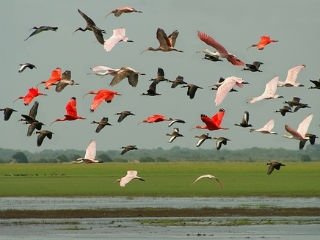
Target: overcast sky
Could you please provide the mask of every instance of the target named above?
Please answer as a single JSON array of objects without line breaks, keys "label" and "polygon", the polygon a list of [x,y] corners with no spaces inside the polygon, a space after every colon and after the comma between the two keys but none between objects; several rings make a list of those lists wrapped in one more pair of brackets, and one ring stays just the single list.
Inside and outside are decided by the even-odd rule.
[{"label": "overcast sky", "polygon": [[[283,138],[285,123],[295,128],[310,113],[315,114],[308,131],[319,135],[319,108],[320,90],[308,89],[312,84],[308,80],[320,78],[319,54],[320,20],[319,16],[320,2],[316,0],[302,1],[285,0],[255,1],[246,0],[240,1],[227,0],[223,1],[172,1],[168,0],[154,1],[141,0],[125,1],[89,1],[61,0],[52,2],[39,0],[19,1],[0,1],[1,20],[1,70],[0,107],[11,107],[18,110],[7,123],[0,118],[0,147],[36,151],[47,149],[85,149],[91,139],[96,139],[98,150],[112,150],[128,144],[135,144],[140,148],[170,148],[174,146],[196,148],[194,135],[199,135],[207,131],[191,128],[202,123],[199,115],[203,113],[212,116],[221,106],[227,111],[222,125],[230,129],[209,132],[211,136],[225,136],[233,141],[224,149],[239,149],[253,147],[281,147],[291,149],[298,149],[298,141]],[[39,87],[49,96],[36,98],[39,102],[38,119],[46,124],[43,128],[55,132],[52,140],[46,139],[41,147],[36,147],[36,136],[26,137],[27,127],[19,122],[20,114],[27,113],[31,106],[24,106],[22,101],[13,102],[17,97],[25,94],[29,88],[49,78],[50,72],[56,67],[60,67],[64,70],[71,70],[73,79],[81,86],[68,87],[61,93]],[[204,60],[197,51],[209,47],[199,40],[196,34],[198,30],[203,31],[212,36],[246,63],[262,61],[261,73],[245,72],[226,61],[216,63]],[[286,98],[247,104],[247,100],[262,93],[267,82],[277,75],[284,81],[288,69],[299,64],[306,64],[305,68],[298,77],[298,81],[304,84],[304,88],[278,88],[278,93]],[[114,28],[125,27],[129,38],[135,42],[118,44],[111,52],[106,52],[91,32],[72,32],[79,27],[85,27],[85,22],[76,9],[81,10],[93,19],[98,26],[106,31],[105,38],[110,37]],[[171,89],[168,83],[159,83],[157,91],[163,95],[154,97],[140,95],[148,89],[149,79],[156,77],[157,67],[163,67],[166,78],[175,79],[177,75],[182,75],[187,82],[196,84],[202,87],[192,100],[187,97],[185,88]],[[114,87],[109,86],[111,76],[103,77],[90,74],[90,66],[103,65],[115,68],[129,66],[147,75],[140,77],[137,88],[130,87],[126,79]],[[251,83],[235,93],[230,93],[219,107],[214,104],[215,93],[208,86],[214,84],[219,77],[238,76]],[[185,119],[186,124],[175,125],[185,137],[168,144],[166,133],[173,131],[166,123],[146,124],[137,124],[148,116],[159,112],[169,117]],[[141,51],[150,46],[157,47],[156,31],[159,26],[169,34],[176,29],[179,33],[175,47],[185,52],[146,52],[141,55]],[[81,97],[88,91],[100,88],[110,88],[122,93],[109,104],[103,103],[94,114],[88,110],[93,96]],[[275,120],[275,131],[279,133],[275,136],[250,133],[248,129],[239,128],[233,125],[240,122],[245,110],[250,111],[250,122],[258,129],[271,119]],[[50,126],[50,122],[65,115],[65,103],[73,96],[78,97],[78,114],[88,119],[69,122],[59,122]],[[312,107],[283,117],[274,111],[283,106],[283,100],[289,100],[294,96],[298,96]],[[106,14],[115,8],[123,5],[129,5],[144,12],[123,15],[117,18],[111,15],[106,18]],[[247,47],[258,41],[260,36],[266,34],[280,41],[268,46],[262,51]],[[57,32],[44,32],[23,41],[31,32],[32,27],[41,25],[58,26]],[[100,120],[105,115],[114,126],[107,126],[98,134],[94,132],[97,126],[89,123],[94,120]],[[123,110],[130,110],[137,115],[129,117],[119,124],[115,113]],[[18,73],[19,63],[32,62],[38,68]],[[213,142],[205,142],[201,148],[213,148]]]}]

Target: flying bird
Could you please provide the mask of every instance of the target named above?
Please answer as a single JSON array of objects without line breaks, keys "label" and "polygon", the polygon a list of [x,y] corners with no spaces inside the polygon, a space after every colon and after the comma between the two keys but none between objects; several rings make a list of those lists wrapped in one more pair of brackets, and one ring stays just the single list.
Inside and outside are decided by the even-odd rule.
[{"label": "flying bird", "polygon": [[26,106],[30,104],[33,100],[34,99],[39,96],[47,96],[47,94],[40,92],[38,88],[37,87],[33,87],[31,88],[30,88],[26,94],[26,95],[18,97],[15,101],[19,99],[22,99],[24,103],[25,106],[26,104]]},{"label": "flying bird", "polygon": [[43,26],[37,27],[36,26],[31,29],[35,30],[23,41],[25,41],[29,39],[31,37],[44,31],[57,31],[58,27],[47,26]]},{"label": "flying bird", "polygon": [[188,84],[188,83],[183,80],[185,78],[182,76],[178,75],[175,80],[170,80],[168,81],[172,83],[171,88],[174,88],[179,85]]},{"label": "flying bird", "polygon": [[133,40],[129,40],[125,33],[126,32],[125,28],[116,28],[118,29],[113,29],[113,35],[111,37],[104,41],[104,49],[108,52],[110,52],[113,48],[114,46],[120,42],[133,42]]},{"label": "flying bird", "polygon": [[94,163],[102,163],[102,161],[95,159],[96,157],[96,142],[95,140],[91,140],[89,144],[86,149],[85,156],[77,159],[73,162],[76,163],[89,163],[87,164]]},{"label": "flying bird", "polygon": [[253,72],[263,72],[259,69],[260,67],[263,63],[259,61],[255,61],[251,64],[245,64],[246,67],[242,69],[245,70]]},{"label": "flying bird", "polygon": [[38,113],[39,102],[37,101],[35,101],[33,105],[30,109],[28,115],[26,114],[22,114],[20,115],[24,118],[22,119],[19,120],[22,121],[23,121],[30,124],[35,121],[36,121],[37,111]]},{"label": "flying bird", "polygon": [[201,120],[206,124],[202,126],[200,125],[198,125],[194,128],[202,129],[206,129],[211,131],[216,130],[223,129],[221,130],[226,130],[229,128],[225,128],[221,126],[221,124],[223,120],[225,112],[225,111],[222,107],[216,114],[211,117],[211,118],[204,114],[200,114]]},{"label": "flying bird", "polygon": [[97,40],[100,44],[104,45],[105,39],[104,41],[103,33],[105,33],[105,30],[103,30],[97,27],[94,21],[79,9],[78,10],[79,14],[84,18],[87,24],[85,28],[80,28],[82,27],[77,28],[74,32],[79,31],[79,30],[84,32],[88,30],[93,32]]},{"label": "flying bird", "polygon": [[245,111],[243,115],[242,121],[238,124],[234,124],[235,126],[239,126],[244,128],[248,127],[252,127],[251,123],[250,125],[249,122],[249,112],[247,111]]},{"label": "flying bird", "polygon": [[249,100],[249,103],[253,103],[266,99],[271,99],[282,98],[284,97],[277,94],[276,93],[279,80],[279,78],[280,77],[276,76],[266,84],[264,92],[259,96],[251,98],[251,100]]},{"label": "flying bird", "polygon": [[290,101],[285,101],[284,103],[288,104],[290,108],[291,107],[295,107],[294,110],[294,112],[296,112],[301,108],[310,108],[310,106],[308,104],[304,103],[303,103],[299,100],[302,100],[298,97],[292,97],[294,98]]},{"label": "flying bird", "polygon": [[142,11],[141,11],[129,6],[125,6],[123,7],[119,7],[113,10],[105,16],[111,15],[109,14],[113,14],[116,17],[118,17],[122,15],[124,13],[142,13]]},{"label": "flying bird", "polygon": [[168,142],[171,143],[178,137],[183,137],[183,136],[181,133],[180,135],[179,128],[174,128],[173,132],[171,133],[167,133],[166,136],[170,136],[170,138]]},{"label": "flying bird", "polygon": [[135,146],[137,145],[126,145],[128,146],[124,146],[120,147],[124,150],[121,151],[121,155],[122,155],[129,151],[133,150],[137,150],[139,149]]},{"label": "flying bird", "polygon": [[[211,90],[216,90],[214,91],[218,90],[218,89],[222,84],[225,80],[225,78],[221,77],[220,77],[218,81],[216,82],[218,83],[216,83],[211,86],[208,87],[212,87]],[[237,92],[239,91],[234,88],[231,88],[229,92]],[[243,82],[242,84],[248,84],[247,82]]]},{"label": "flying bird", "polygon": [[56,83],[55,82],[56,87],[55,90],[56,92],[60,92],[67,86],[79,85],[79,84],[75,82],[75,81],[71,79],[71,71],[67,70],[62,73],[62,75],[61,80]]},{"label": "flying bird", "polygon": [[95,66],[91,68],[90,68],[94,74],[98,75],[98,76],[115,75],[116,72],[120,70],[121,69],[116,69],[101,65],[97,65],[99,66]]},{"label": "flying bird", "polygon": [[314,84],[315,85],[308,88],[310,89],[320,89],[320,79],[316,80],[309,80],[310,82]]},{"label": "flying bird", "polygon": [[287,114],[285,113],[292,113],[292,110],[290,106],[284,106],[278,110],[274,111],[276,112],[280,112],[281,115],[284,116]]},{"label": "flying bird", "polygon": [[92,121],[91,124],[98,124],[98,125],[95,131],[97,133],[99,133],[105,126],[110,125],[110,126],[113,125],[108,122],[108,118],[107,117],[103,117],[100,121]]},{"label": "flying bird", "polygon": [[52,123],[60,121],[72,121],[82,119],[80,120],[86,119],[86,118],[79,116],[77,112],[77,101],[75,97],[72,97],[67,103],[65,107],[66,113],[64,116],[64,118],[59,118],[52,122]]},{"label": "flying bird", "polygon": [[169,52],[174,51],[179,52],[183,52],[183,51],[176,49],[175,46],[176,40],[179,34],[180,33],[176,30],[173,32],[168,36],[162,28],[158,28],[156,34],[156,36],[159,42],[159,47],[157,48],[149,47],[145,50],[142,52],[147,51],[156,51]]},{"label": "flying bird", "polygon": [[262,37],[261,35],[259,42],[255,44],[253,44],[249,47],[255,47],[259,50],[263,50],[268,44],[278,42],[278,40],[276,40],[270,39],[272,38],[268,35],[263,35]]},{"label": "flying bird", "polygon": [[4,115],[4,121],[8,121],[10,118],[13,112],[17,112],[17,110],[7,107],[5,108],[0,109],[0,111],[3,111]]},{"label": "flying bird", "polygon": [[114,72],[110,74],[114,76],[114,77],[110,83],[110,86],[114,86],[120,82],[125,78],[128,78],[128,82],[132,87],[136,87],[138,83],[138,79],[139,75],[145,75],[145,73],[141,73],[130,67],[122,67],[118,70],[114,71]]},{"label": "flying bird", "polygon": [[289,69],[287,75],[286,80],[284,81],[278,81],[278,86],[281,87],[303,87],[304,85],[296,82],[298,75],[301,71],[302,70],[307,66],[303,64],[302,65],[298,65]]},{"label": "flying bird", "polygon": [[205,54],[203,59],[215,62],[220,61],[222,61],[221,57],[220,59],[220,54],[217,52],[210,51],[209,49],[205,49],[201,51],[199,51]]},{"label": "flying bird", "polygon": [[216,49],[217,51],[217,52],[221,58],[225,58],[232,64],[238,66],[244,66],[244,62],[239,59],[234,55],[228,52],[226,48],[216,41],[215,39],[203,32],[198,31],[198,38],[205,43],[210,46]]},{"label": "flying bird", "polygon": [[155,123],[165,121],[169,121],[164,115],[160,114],[154,114],[149,116],[141,122],[145,123]]},{"label": "flying bird", "polygon": [[36,134],[38,134],[37,141],[37,145],[39,148],[42,144],[45,137],[49,138],[47,139],[52,139],[52,136],[54,133],[48,130],[39,130],[41,131],[36,131]]},{"label": "flying bird", "polygon": [[159,67],[157,71],[157,77],[149,80],[151,81],[155,82],[154,81],[158,83],[164,81],[169,81],[169,80],[165,78],[165,74],[163,68],[161,68]]},{"label": "flying bird", "polygon": [[196,144],[196,147],[200,147],[203,143],[205,141],[208,139],[212,139],[211,135],[210,137],[208,133],[204,134],[198,136],[196,136],[194,137],[199,139]]},{"label": "flying bird", "polygon": [[185,123],[185,121],[181,119],[177,119],[169,118],[168,120],[170,121],[168,125],[168,127],[171,127],[173,124],[178,123]]},{"label": "flying bird", "polygon": [[153,96],[162,95],[156,92],[156,87],[159,82],[160,81],[154,80],[152,80],[154,81],[150,84],[148,89],[146,93],[142,93],[141,95]]},{"label": "flying bird", "polygon": [[188,95],[190,99],[193,99],[195,96],[196,91],[199,89],[203,89],[203,88],[194,84],[186,84],[181,87],[182,88],[188,88],[187,93],[187,97]]},{"label": "flying bird", "polygon": [[206,175],[202,175],[197,178],[192,182],[195,183],[198,181],[202,179],[209,179],[214,180],[218,183],[221,188],[223,188],[223,184],[222,183],[218,178],[210,174],[204,174]]},{"label": "flying bird", "polygon": [[217,140],[216,141],[216,149],[219,150],[221,149],[222,145],[227,145],[227,142],[232,140],[229,139],[224,137],[214,137],[213,139]]},{"label": "flying bird", "polygon": [[62,71],[60,67],[56,67],[58,68],[53,69],[51,72],[49,79],[45,80],[47,81],[43,81],[39,84],[43,84],[45,85],[45,89],[49,89],[52,85],[56,85],[56,83],[62,79]]},{"label": "flying bird", "polygon": [[135,170],[128,170],[126,175],[123,177],[119,179],[117,179],[118,183],[119,181],[120,187],[125,187],[130,181],[135,180],[145,181],[144,179],[138,176],[138,172]]},{"label": "flying bird", "polygon": [[272,131],[273,127],[274,129],[274,124],[275,124],[273,119],[270,120],[262,127],[258,129],[250,129],[250,132],[254,132],[252,131],[259,132],[265,134],[277,134],[277,133]]},{"label": "flying bird", "polygon": [[275,160],[272,160],[266,163],[268,164],[265,165],[269,165],[267,172],[268,176],[269,175],[273,172],[274,169],[279,170],[280,170],[281,166],[285,166],[287,165],[283,164],[282,163]]},{"label": "flying bird", "polygon": [[105,101],[105,102],[110,103],[112,102],[113,98],[117,95],[121,95],[121,94],[115,91],[114,91],[107,89],[100,89],[96,91],[90,91],[86,94],[84,95],[88,95],[91,94],[95,95],[91,103],[90,107],[90,111],[93,112],[99,107],[101,103]]},{"label": "flying bird", "polygon": [[130,111],[124,111],[116,113],[116,115],[119,115],[117,122],[119,122],[119,123],[123,121],[126,117],[132,115],[134,116],[135,114]]},{"label": "flying bird", "polygon": [[24,64],[19,64],[20,67],[19,68],[18,72],[21,73],[22,72],[27,68],[32,69],[37,67],[33,64],[29,63],[22,63]]}]

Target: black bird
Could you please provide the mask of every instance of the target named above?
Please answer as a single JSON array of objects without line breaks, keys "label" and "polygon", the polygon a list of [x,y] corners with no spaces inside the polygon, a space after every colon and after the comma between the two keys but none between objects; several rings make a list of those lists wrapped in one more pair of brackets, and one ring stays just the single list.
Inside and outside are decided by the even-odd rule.
[{"label": "black bird", "polygon": [[67,70],[62,73],[62,77],[60,81],[59,81],[55,84],[56,86],[55,91],[57,92],[61,92],[66,86],[71,85],[69,86],[75,85],[79,85],[79,84],[75,82],[75,81],[71,79],[71,71],[69,70]]},{"label": "black bird", "polygon": [[315,85],[308,88],[310,89],[320,89],[320,79],[318,80],[310,80],[310,82],[311,82]]},{"label": "black bird", "polygon": [[245,111],[241,122],[242,123],[236,124],[233,125],[238,126],[245,128],[248,127],[252,127],[251,123],[250,125],[249,122],[249,112],[247,111]]},{"label": "black bird", "polygon": [[177,119],[169,118],[168,121],[170,121],[168,125],[168,127],[170,127],[175,123],[185,123],[185,121],[181,119]]},{"label": "black bird", "polygon": [[97,27],[94,21],[79,9],[78,10],[79,14],[84,18],[87,24],[85,28],[82,28],[80,27],[73,32],[79,31],[83,31],[83,32],[88,30],[93,32],[98,42],[103,45],[105,40],[104,41],[103,33],[105,33],[105,30],[103,30]]},{"label": "black bird", "polygon": [[309,108],[311,107],[307,104],[303,103],[302,104],[300,100],[302,100],[298,97],[292,97],[294,98],[290,101],[285,101],[284,103],[288,104],[291,107],[295,107],[294,110],[294,112],[298,111],[301,108]]},{"label": "black bird", "polygon": [[149,80],[152,81],[154,82],[155,81],[158,83],[162,81],[169,81],[169,80],[165,78],[164,70],[163,69],[159,67],[157,73],[157,77],[153,79]]},{"label": "black bird", "polygon": [[209,50],[210,49],[205,49],[201,51],[199,51],[205,54],[203,59],[215,62],[219,61],[223,61],[222,60],[218,54]]},{"label": "black bird", "polygon": [[[319,138],[314,134],[308,133],[307,132],[305,136],[308,137],[309,141],[311,145],[314,145],[315,143],[316,138]],[[307,140],[300,140],[299,145],[299,150],[303,149]]]},{"label": "black bird", "polygon": [[159,82],[158,80],[153,80],[153,81],[149,86],[149,90],[148,88],[147,93],[142,93],[142,95],[155,96],[160,95],[162,95],[156,92],[156,87]]},{"label": "black bird", "polygon": [[122,155],[129,151],[133,150],[137,150],[139,149],[135,146],[137,145],[129,145],[121,147],[123,150],[121,151],[121,155]]},{"label": "black bird", "polygon": [[32,69],[37,67],[33,64],[29,63],[25,63],[23,64],[19,64],[20,67],[19,68],[18,72],[21,73],[22,72],[27,68]]},{"label": "black bird", "polygon": [[258,68],[260,68],[260,64],[261,65],[264,63],[257,61],[255,61],[251,64],[246,64],[245,63],[246,67],[242,69],[244,70],[247,70],[253,72],[263,72]]},{"label": "black bird", "polygon": [[4,113],[4,121],[8,121],[10,118],[13,112],[17,112],[18,111],[11,108],[7,107],[6,108],[0,109],[0,111],[3,111]]},{"label": "black bird", "polygon": [[59,28],[57,27],[45,26],[41,26],[39,27],[35,27],[31,28],[35,30],[25,39],[25,41],[29,39],[31,37],[41,32],[46,31],[55,31]]},{"label": "black bird", "polygon": [[285,116],[287,112],[288,113],[292,113],[292,110],[290,106],[284,106],[278,110],[274,111],[276,112],[280,112],[282,116]]},{"label": "black bird", "polygon": [[24,114],[22,114],[20,115],[24,118],[19,120],[22,121],[23,121],[27,124],[29,124],[29,126],[27,132],[27,136],[31,136],[35,129],[40,130],[44,124],[36,119],[38,108],[39,104],[38,101],[35,101],[32,107],[30,108],[29,113],[28,115]]},{"label": "black bird", "polygon": [[188,83],[183,80],[185,78],[182,76],[178,75],[175,80],[170,80],[168,81],[172,83],[171,88],[174,88],[179,85],[188,84]]},{"label": "black bird", "polygon": [[266,164],[269,165],[267,172],[268,176],[269,175],[273,172],[274,169],[279,170],[280,170],[281,165],[282,166],[286,166],[285,165],[277,161],[273,160],[270,161]]},{"label": "black bird", "polygon": [[224,137],[214,137],[215,138],[212,138],[216,140],[216,149],[219,150],[221,149],[222,145],[223,143],[223,145],[227,145],[227,142],[232,140],[229,139]]},{"label": "black bird", "polygon": [[121,111],[123,112],[119,112],[115,114],[120,116],[119,117],[117,121],[120,123],[121,122],[128,116],[132,115],[136,115],[130,111]]},{"label": "black bird", "polygon": [[54,133],[48,130],[43,130],[39,131],[36,131],[36,134],[38,134],[37,141],[37,145],[38,147],[41,146],[42,143],[45,137],[50,138],[48,139],[52,139],[52,136]]},{"label": "black bird", "polygon": [[112,125],[108,122],[108,118],[107,117],[103,117],[99,122],[97,121],[92,121],[91,124],[98,124],[98,125],[95,131],[97,132],[95,133],[99,133],[105,126],[110,125],[110,126]]},{"label": "black bird", "polygon": [[186,88],[186,87],[188,88],[187,95],[188,97],[189,95],[190,99],[193,99],[198,88],[199,89],[203,89],[203,88],[193,84],[189,84],[182,86],[182,88]]}]

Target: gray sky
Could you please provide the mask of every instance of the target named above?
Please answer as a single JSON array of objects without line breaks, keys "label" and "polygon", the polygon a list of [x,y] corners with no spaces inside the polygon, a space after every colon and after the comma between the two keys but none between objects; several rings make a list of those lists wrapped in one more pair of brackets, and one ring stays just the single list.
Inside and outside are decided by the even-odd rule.
[{"label": "gray sky", "polygon": [[[174,146],[195,148],[195,136],[206,132],[192,127],[201,124],[200,113],[211,116],[222,106],[226,111],[223,126],[231,129],[209,132],[213,136],[225,136],[231,139],[228,149],[237,149],[253,147],[281,147],[291,149],[298,149],[298,141],[283,138],[285,123],[295,128],[310,112],[315,115],[308,131],[319,135],[319,90],[309,90],[309,79],[319,79],[319,56],[320,18],[318,17],[319,1],[272,0],[268,1],[214,1],[210,0],[198,1],[149,1],[145,0],[121,1],[54,1],[54,3],[38,0],[20,1],[13,0],[0,2],[2,36],[0,48],[2,59],[1,65],[2,81],[0,91],[1,107],[12,107],[18,110],[8,122],[4,122],[1,115],[0,124],[1,132],[0,147],[36,151],[47,149],[85,149],[91,139],[96,139],[98,150],[119,149],[126,144],[135,144],[140,148],[170,148]],[[37,118],[47,124],[44,128],[55,132],[52,141],[45,140],[40,148],[36,146],[36,136],[26,137],[27,128],[18,121],[21,113],[27,113],[32,105],[25,107],[21,101],[13,102],[17,97],[25,94],[29,88],[48,78],[52,69],[59,66],[63,70],[71,70],[73,79],[80,83],[80,86],[68,87],[61,93],[56,93],[53,88],[49,91],[39,87],[49,96],[36,98],[40,104]],[[110,88],[109,83],[112,77],[100,77],[88,74],[91,66],[102,65],[117,68],[128,65],[148,75],[141,76],[137,88],[130,87],[126,80],[111,88],[123,94],[118,96],[109,104],[103,103],[94,114],[89,111],[92,96],[82,97],[87,91],[102,88]],[[197,51],[209,47],[199,40],[196,34],[198,30],[206,32],[247,63],[257,60],[265,63],[261,66],[262,73],[245,72],[225,61],[216,63],[204,60]],[[305,88],[278,88],[278,93],[286,98],[247,104],[247,100],[262,93],[267,82],[277,75],[284,81],[288,69],[301,63],[307,66],[298,77],[298,81],[305,84]],[[125,27],[128,36],[134,43],[120,43],[112,51],[107,53],[97,41],[91,32],[73,32],[76,28],[85,26],[85,21],[77,12],[78,8],[92,18],[98,26],[106,30],[105,38],[110,37],[114,28]],[[141,96],[148,88],[150,78],[155,78],[158,66],[163,68],[168,79],[175,79],[177,75],[182,75],[187,82],[196,84],[204,88],[197,91],[193,101],[187,97],[185,88],[171,89],[169,84],[159,83],[157,91],[163,95],[155,97]],[[219,77],[239,76],[250,83],[236,93],[230,93],[220,106],[216,107],[214,103],[215,92],[211,91],[208,86],[214,84]],[[165,134],[172,131],[166,123],[148,124],[139,124],[146,116],[160,112],[169,117],[184,119],[187,123],[183,125],[176,125],[185,137],[181,138],[170,144]],[[176,29],[180,32],[175,46],[184,53],[140,52],[150,46],[157,47],[156,30],[159,26],[169,34]],[[244,110],[250,111],[250,121],[256,128],[260,128],[271,118],[275,120],[275,131],[280,134],[276,136],[262,135],[233,125],[241,121]],[[290,99],[294,96],[298,96],[313,107],[283,117],[274,111],[282,106],[282,101]],[[73,96],[78,98],[78,113],[88,119],[69,122],[57,122],[50,127],[49,123],[65,114],[65,103]],[[117,18],[111,15],[105,19],[106,14],[115,8],[123,5],[129,5],[141,10],[142,14],[127,14]],[[267,34],[280,42],[268,46],[262,51],[246,48],[257,41],[262,34]],[[48,25],[60,27],[57,32],[44,32],[23,41],[31,32],[32,26]],[[93,120],[99,120],[104,116],[108,117],[113,126],[104,128],[98,135],[94,132],[96,125],[89,124]],[[123,110],[131,110],[137,116],[129,117],[118,125],[115,113]],[[37,69],[18,72],[19,63],[30,62],[36,65]],[[213,148],[213,142],[205,142],[201,148]]]}]

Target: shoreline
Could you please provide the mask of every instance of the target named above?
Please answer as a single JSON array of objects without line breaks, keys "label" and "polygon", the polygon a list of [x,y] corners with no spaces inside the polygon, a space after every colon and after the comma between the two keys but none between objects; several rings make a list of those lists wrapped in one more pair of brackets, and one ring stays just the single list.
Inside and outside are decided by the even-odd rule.
[{"label": "shoreline", "polygon": [[320,216],[320,208],[242,208],[202,208],[198,209],[190,208],[177,209],[171,208],[141,208],[125,209],[75,209],[53,210],[6,210],[0,211],[0,219],[10,219],[45,218],[118,218],[151,217],[225,217],[246,216],[250,217],[267,216]]}]

